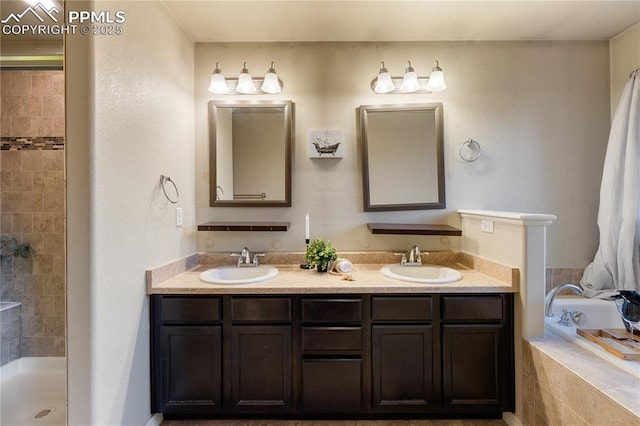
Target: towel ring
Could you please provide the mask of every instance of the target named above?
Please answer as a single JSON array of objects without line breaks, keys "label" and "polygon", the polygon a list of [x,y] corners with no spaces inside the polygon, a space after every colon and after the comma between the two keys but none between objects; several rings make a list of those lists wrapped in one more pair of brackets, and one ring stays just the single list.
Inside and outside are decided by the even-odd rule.
[{"label": "towel ring", "polygon": [[481,149],[480,144],[476,141],[472,139],[467,139],[461,146],[459,150],[459,154],[462,160],[469,162],[474,162],[480,157],[481,153]]},{"label": "towel ring", "polygon": [[[173,204],[177,203],[179,199],[179,192],[177,186],[173,180],[168,176],[160,175],[160,184],[165,197],[167,198],[167,200]],[[167,194],[165,187],[165,182],[170,182],[173,186],[175,190],[176,196],[175,195],[175,200],[171,199]]]}]

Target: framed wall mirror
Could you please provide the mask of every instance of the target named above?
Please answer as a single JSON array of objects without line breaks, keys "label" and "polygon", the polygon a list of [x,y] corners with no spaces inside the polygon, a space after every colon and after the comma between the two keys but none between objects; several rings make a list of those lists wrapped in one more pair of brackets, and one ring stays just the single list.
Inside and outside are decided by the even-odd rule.
[{"label": "framed wall mirror", "polygon": [[372,105],[360,105],[360,137],[362,145],[363,167],[364,211],[418,210],[425,209],[445,209],[444,161],[443,154],[443,109],[441,103],[428,103],[426,104]]},{"label": "framed wall mirror", "polygon": [[292,103],[288,101],[209,101],[210,142],[210,206],[279,207],[291,206],[291,155],[292,133]]}]

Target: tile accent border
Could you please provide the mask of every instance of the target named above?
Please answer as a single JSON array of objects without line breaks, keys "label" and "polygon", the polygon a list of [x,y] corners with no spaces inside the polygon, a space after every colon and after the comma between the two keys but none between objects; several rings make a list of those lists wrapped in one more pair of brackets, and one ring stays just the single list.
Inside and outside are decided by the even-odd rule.
[{"label": "tile accent border", "polygon": [[64,150],[65,141],[64,137],[8,137],[4,136],[0,138],[0,150],[5,151],[28,150]]}]

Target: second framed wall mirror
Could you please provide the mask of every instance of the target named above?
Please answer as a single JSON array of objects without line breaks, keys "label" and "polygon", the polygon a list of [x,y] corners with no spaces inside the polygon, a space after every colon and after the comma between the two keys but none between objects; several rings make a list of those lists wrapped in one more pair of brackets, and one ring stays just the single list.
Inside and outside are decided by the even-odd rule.
[{"label": "second framed wall mirror", "polygon": [[209,101],[210,142],[210,206],[215,207],[227,206],[240,207],[284,207],[291,206],[291,155],[292,133],[292,103],[288,101]]},{"label": "second framed wall mirror", "polygon": [[363,167],[364,211],[418,210],[425,209],[445,209],[445,198],[443,142],[443,116],[441,103],[424,103],[426,104],[366,105],[360,106],[360,137],[362,145]]}]

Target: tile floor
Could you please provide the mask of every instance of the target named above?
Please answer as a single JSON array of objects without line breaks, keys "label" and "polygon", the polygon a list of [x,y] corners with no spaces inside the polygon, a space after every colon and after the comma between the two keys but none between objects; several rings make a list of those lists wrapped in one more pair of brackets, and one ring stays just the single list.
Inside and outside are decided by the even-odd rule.
[{"label": "tile floor", "polygon": [[183,420],[163,421],[162,426],[503,426],[507,424],[501,419],[495,420],[385,420],[387,421],[378,420],[366,421],[362,420],[328,421],[310,420],[249,420],[228,419],[224,420]]}]

